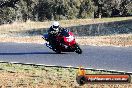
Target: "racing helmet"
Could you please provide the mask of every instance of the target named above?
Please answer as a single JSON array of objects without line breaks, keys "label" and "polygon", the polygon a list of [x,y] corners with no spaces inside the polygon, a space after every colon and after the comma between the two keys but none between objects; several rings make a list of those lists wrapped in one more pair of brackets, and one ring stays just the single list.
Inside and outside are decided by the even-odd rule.
[{"label": "racing helmet", "polygon": [[52,27],[54,30],[55,31],[59,31],[59,22],[55,21],[54,21],[52,25]]}]

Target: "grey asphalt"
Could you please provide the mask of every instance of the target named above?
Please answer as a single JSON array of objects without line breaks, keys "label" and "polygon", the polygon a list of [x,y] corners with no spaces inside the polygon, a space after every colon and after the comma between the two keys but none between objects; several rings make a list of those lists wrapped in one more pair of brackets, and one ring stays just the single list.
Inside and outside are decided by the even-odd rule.
[{"label": "grey asphalt", "polygon": [[86,68],[104,69],[109,70],[114,70],[121,71],[132,72],[132,47],[112,47],[108,46],[103,47],[95,46],[81,46],[83,53],[81,54],[80,55],[74,52],[70,52],[59,54],[57,54],[55,53],[43,44],[32,44],[14,43],[0,43],[0,61],[11,62],[29,63],[36,64],[52,65],[65,66],[73,66],[77,67],[81,65],[82,66]]}]

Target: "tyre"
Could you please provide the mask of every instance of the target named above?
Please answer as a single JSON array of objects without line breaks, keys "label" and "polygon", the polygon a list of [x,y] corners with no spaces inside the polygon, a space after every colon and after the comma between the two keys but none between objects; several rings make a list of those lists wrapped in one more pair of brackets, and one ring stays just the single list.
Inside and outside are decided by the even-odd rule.
[{"label": "tyre", "polygon": [[61,50],[57,49],[53,49],[53,52],[54,50],[57,54],[61,54]]},{"label": "tyre", "polygon": [[82,54],[82,50],[77,43],[76,45],[75,43],[75,52],[79,54]]}]

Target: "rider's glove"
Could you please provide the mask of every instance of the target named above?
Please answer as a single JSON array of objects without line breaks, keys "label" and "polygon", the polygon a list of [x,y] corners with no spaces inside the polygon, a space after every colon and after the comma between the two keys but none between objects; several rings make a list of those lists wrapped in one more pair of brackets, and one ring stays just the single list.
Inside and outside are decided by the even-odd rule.
[{"label": "rider's glove", "polygon": [[55,34],[56,32],[55,31],[51,31],[50,34]]}]

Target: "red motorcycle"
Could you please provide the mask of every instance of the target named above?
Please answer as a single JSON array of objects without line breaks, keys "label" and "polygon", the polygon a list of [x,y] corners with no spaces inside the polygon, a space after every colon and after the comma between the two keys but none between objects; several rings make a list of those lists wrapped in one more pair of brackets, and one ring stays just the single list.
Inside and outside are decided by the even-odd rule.
[{"label": "red motorcycle", "polygon": [[47,47],[48,47],[57,53],[66,52],[75,52],[79,54],[82,54],[82,51],[78,44],[76,43],[75,38],[73,33],[67,30],[64,30],[56,36],[56,40],[55,45],[56,45],[54,49],[50,46],[53,46],[49,44],[48,39],[48,34],[45,34],[42,38],[46,40],[48,42],[46,43],[45,43]]}]

